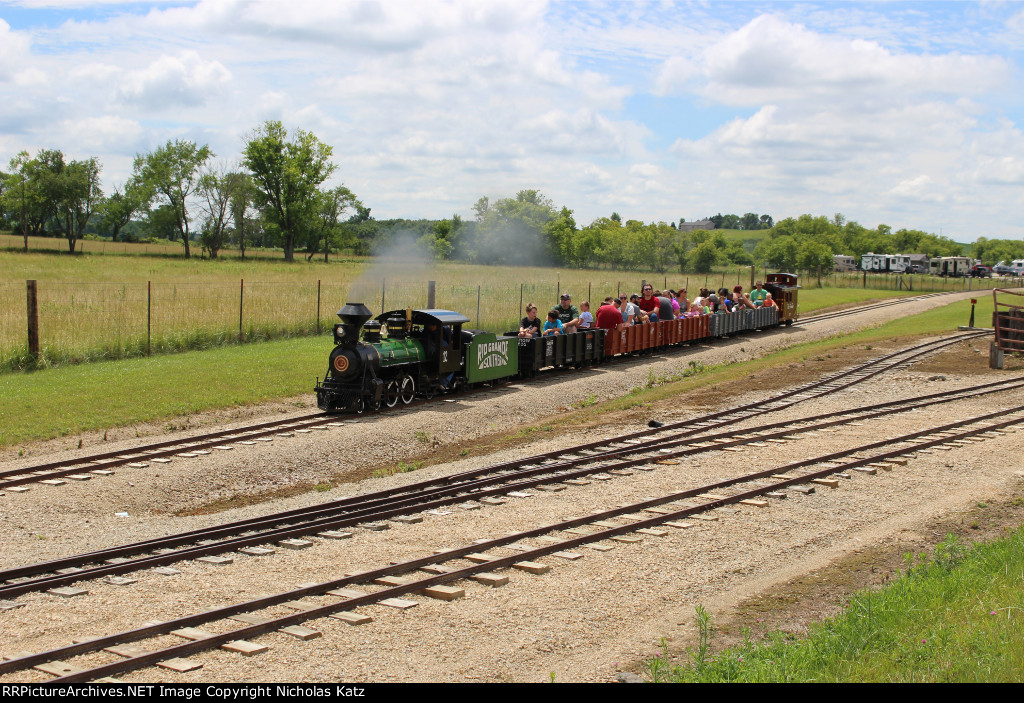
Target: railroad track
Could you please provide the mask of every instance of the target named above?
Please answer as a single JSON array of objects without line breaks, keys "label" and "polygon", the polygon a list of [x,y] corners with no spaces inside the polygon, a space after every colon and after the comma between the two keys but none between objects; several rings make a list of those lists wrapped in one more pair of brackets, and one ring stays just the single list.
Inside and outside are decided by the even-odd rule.
[{"label": "railroad track", "polygon": [[[250,654],[261,650],[251,639],[277,630],[305,640],[319,634],[301,624],[324,617],[334,617],[355,626],[371,619],[355,610],[374,603],[403,608],[411,604],[400,597],[418,593],[451,601],[465,592],[449,585],[468,578],[499,586],[504,578],[497,570],[511,568],[538,574],[551,568],[537,560],[551,554],[571,561],[580,556],[569,550],[612,540],[627,544],[668,534],[662,527],[686,529],[685,519],[729,505],[744,503],[760,507],[768,504],[765,498],[781,498],[789,490],[812,494],[817,486],[836,487],[855,473],[871,474],[894,469],[920,453],[965,444],[1024,424],[1024,404],[1002,410],[730,478],[588,515],[534,528],[423,557],[183,617],[38,653],[20,653],[0,664],[0,675],[33,668],[58,676],[51,683],[65,683],[96,680],[158,664],[180,672],[201,666],[182,657],[218,647]],[[186,641],[167,647],[153,640],[171,634]],[[649,457],[640,459],[652,470],[659,468]],[[202,630],[198,626],[213,626],[218,632]]]},{"label": "railroad track", "polygon": [[887,362],[881,365],[870,362],[806,387],[783,393],[768,401],[746,405],[707,415],[700,419],[667,424],[641,437],[614,438],[597,442],[580,451],[557,450],[519,460],[502,462],[441,478],[424,481],[397,488],[265,516],[0,571],[0,599],[11,599],[26,593],[61,588],[80,581],[113,576],[190,559],[207,559],[227,552],[268,549],[262,545],[276,543],[294,547],[288,541],[312,535],[339,540],[352,535],[337,530],[359,526],[383,529],[384,521],[428,510],[437,510],[470,500],[501,501],[503,495],[567,480],[576,481],[609,471],[621,471],[659,459],[669,459],[765,441],[776,442],[780,434],[796,435],[861,419],[869,419],[1023,387],[1024,377],[892,402],[842,410],[808,420],[789,420],[760,424],[756,429],[719,430],[718,421],[727,418],[732,428],[739,421],[778,412],[799,403],[846,388],[935,349],[935,342],[883,357]]},{"label": "railroad track", "polygon": [[862,306],[800,318],[795,324],[800,325],[812,324],[860,313],[904,304],[924,300],[931,298],[944,296],[970,291],[944,291],[925,294],[911,297],[897,298]]},{"label": "railroad track", "polygon": [[[218,451],[232,451],[236,445],[255,445],[262,441],[272,441],[275,436],[287,437],[316,430],[327,430],[358,421],[320,413],[306,415],[143,445],[130,450],[114,451],[0,471],[0,489],[24,492],[29,484],[39,483],[53,485],[64,484],[66,480],[83,481],[113,474],[112,469],[121,466],[144,468],[151,463],[167,463],[175,456],[192,458]],[[968,333],[956,337],[957,342],[983,333]],[[896,353],[868,363],[883,362],[900,354]],[[410,407],[431,401],[416,401]]]}]

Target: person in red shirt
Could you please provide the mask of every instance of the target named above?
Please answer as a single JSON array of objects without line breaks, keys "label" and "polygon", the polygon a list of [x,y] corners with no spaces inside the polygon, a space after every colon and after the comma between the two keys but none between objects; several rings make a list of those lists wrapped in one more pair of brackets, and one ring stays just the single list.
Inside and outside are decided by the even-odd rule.
[{"label": "person in red shirt", "polygon": [[637,302],[638,307],[648,315],[650,322],[656,322],[660,304],[658,298],[654,296],[653,287],[649,284],[644,284],[642,291],[642,296]]},{"label": "person in red shirt", "polygon": [[619,308],[614,305],[612,300],[606,299],[602,305],[598,310],[597,314],[596,323],[597,327],[608,330],[614,330],[623,322]]}]

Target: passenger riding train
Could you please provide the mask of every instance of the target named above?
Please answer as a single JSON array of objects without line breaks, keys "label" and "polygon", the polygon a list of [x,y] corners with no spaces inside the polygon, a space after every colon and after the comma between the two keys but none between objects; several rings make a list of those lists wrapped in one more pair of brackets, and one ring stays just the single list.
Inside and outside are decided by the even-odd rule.
[{"label": "passenger riding train", "polygon": [[334,346],[323,382],[316,380],[317,406],[327,412],[374,410],[412,403],[416,397],[428,398],[440,393],[452,393],[486,383],[516,377],[531,377],[544,368],[581,367],[603,362],[618,355],[640,353],[751,330],[792,324],[797,318],[797,277],[789,273],[768,274],[765,286],[779,307],[689,317],[611,330],[593,328],[551,337],[524,338],[465,328],[470,319],[457,312],[435,309],[389,311],[374,317],[363,303],[348,303],[336,313],[342,322],[334,324]]}]

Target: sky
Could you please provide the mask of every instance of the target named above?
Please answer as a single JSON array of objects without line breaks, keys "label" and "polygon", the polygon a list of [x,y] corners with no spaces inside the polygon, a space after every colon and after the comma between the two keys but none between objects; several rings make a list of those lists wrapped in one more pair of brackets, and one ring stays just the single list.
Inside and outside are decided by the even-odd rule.
[{"label": "sky", "polygon": [[337,169],[329,185],[346,184],[378,218],[473,216],[472,205],[483,195],[495,200],[532,187],[573,212],[580,226],[612,213],[644,221],[689,221],[720,213],[842,215],[865,226],[922,229],[966,242],[980,237],[1024,239],[1024,89],[1024,2],[578,2],[550,0],[216,0],[152,2],[61,0],[0,0],[0,170],[18,151],[58,147],[70,158],[99,157],[107,192],[130,176],[133,158],[177,138],[211,145],[217,165],[236,165],[247,136],[268,119],[311,132],[331,146]]}]

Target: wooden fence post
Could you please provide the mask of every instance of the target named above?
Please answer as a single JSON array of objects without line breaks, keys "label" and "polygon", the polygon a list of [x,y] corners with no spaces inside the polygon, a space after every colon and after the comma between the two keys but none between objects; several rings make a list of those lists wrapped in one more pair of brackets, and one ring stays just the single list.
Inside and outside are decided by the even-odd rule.
[{"label": "wooden fence post", "polygon": [[37,295],[37,280],[27,280],[27,310],[28,344],[29,354],[33,357],[38,357],[39,351],[38,306]]},{"label": "wooden fence post", "polygon": [[481,291],[481,287],[482,286],[478,285],[478,296],[477,303],[476,322],[478,329],[480,326],[480,311]]},{"label": "wooden fence post", "polygon": [[244,279],[241,279],[240,288],[239,320],[239,342],[243,342],[243,312],[244,290]]},{"label": "wooden fence post", "polygon": [[382,279],[382,292],[381,313],[385,312],[386,287],[386,279]]},{"label": "wooden fence post", "polygon": [[525,284],[521,283],[520,288],[520,300],[519,311],[524,315],[526,314],[522,312],[523,310],[524,287]]},{"label": "wooden fence post", "polygon": [[147,285],[147,356],[151,356],[151,318],[152,286],[152,282],[148,280]]},{"label": "wooden fence post", "polygon": [[436,281],[432,280],[428,281],[427,302],[427,309],[436,309]]},{"label": "wooden fence post", "polygon": [[316,334],[319,335],[320,331],[321,303],[321,280],[318,278],[317,297],[316,320]]}]

